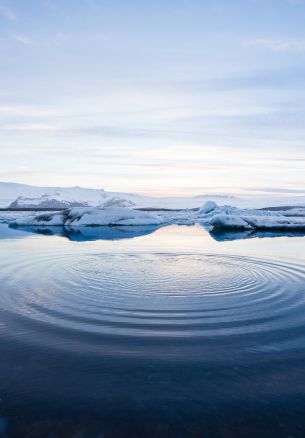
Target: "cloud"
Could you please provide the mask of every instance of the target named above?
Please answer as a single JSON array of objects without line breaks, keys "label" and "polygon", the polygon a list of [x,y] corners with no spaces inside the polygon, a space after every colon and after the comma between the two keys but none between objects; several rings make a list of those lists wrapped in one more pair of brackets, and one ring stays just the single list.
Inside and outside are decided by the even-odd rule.
[{"label": "cloud", "polygon": [[6,6],[4,4],[0,3],[0,13],[2,13],[5,17],[11,21],[15,21],[17,18],[15,12]]},{"label": "cloud", "polygon": [[266,193],[271,193],[290,194],[298,194],[305,195],[305,189],[299,189],[279,188],[275,188],[269,187],[271,188],[247,188],[243,190],[250,191]]},{"label": "cloud", "polygon": [[24,45],[29,45],[31,44],[31,40],[26,36],[18,34],[13,34],[12,37],[15,41]]},{"label": "cloud", "polygon": [[248,47],[261,48],[277,52],[305,53],[305,39],[287,38],[257,38],[259,39],[254,39],[247,42],[246,44]]},{"label": "cloud", "polygon": [[19,116],[30,117],[37,117],[54,116],[59,115],[61,114],[57,111],[49,109],[30,106],[28,105],[0,105],[0,114],[3,116],[16,116],[21,117]]},{"label": "cloud", "polygon": [[[109,138],[109,137],[118,138],[136,138],[157,137],[188,136],[192,134],[188,132],[180,130],[160,129],[131,128],[118,126],[97,125],[77,127],[57,126],[47,123],[34,123],[12,123],[5,125],[4,123],[1,127],[1,130],[16,131],[41,132],[51,132],[55,134],[80,135],[92,135]],[[23,116],[26,115],[28,116],[43,117],[49,113],[43,110],[35,112],[34,110],[18,108],[2,107],[0,105],[0,114],[3,113],[19,115]]]}]

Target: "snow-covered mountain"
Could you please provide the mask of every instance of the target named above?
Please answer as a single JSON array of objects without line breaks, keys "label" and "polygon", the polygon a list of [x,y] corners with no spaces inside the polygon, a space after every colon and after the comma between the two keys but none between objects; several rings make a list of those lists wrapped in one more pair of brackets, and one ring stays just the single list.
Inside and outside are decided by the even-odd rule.
[{"label": "snow-covered mountain", "polygon": [[132,207],[136,205],[132,201],[117,197],[106,197],[99,200],[98,199],[96,204],[95,202],[81,201],[74,199],[63,199],[62,195],[58,196],[51,194],[46,194],[35,198],[31,198],[20,196],[7,207],[13,209],[31,209],[40,208],[59,209],[63,209],[75,207],[90,207],[94,206],[103,207]]},{"label": "snow-covered mountain", "polygon": [[241,208],[258,208],[274,206],[305,205],[305,196],[290,196],[286,195],[272,196],[268,195],[256,196],[234,196],[230,194],[208,194],[191,197],[151,197],[130,193],[106,191],[102,189],[96,189],[77,187],[41,187],[15,183],[0,182],[0,207],[5,208],[9,206],[17,208],[68,208],[80,206],[89,206],[98,207],[102,206],[125,207],[151,208],[162,209],[180,209],[199,208],[207,201],[214,201],[220,205],[229,205]]},{"label": "snow-covered mountain", "polygon": [[[170,208],[175,209],[200,207],[211,196],[185,197],[150,197],[131,193],[117,192],[109,192],[102,189],[96,189],[77,187],[40,187],[21,184],[0,182],[0,207],[5,208],[9,207],[14,208],[62,208],[78,206],[105,206],[151,208]],[[212,198],[221,203],[228,199],[218,194]],[[232,196],[229,201],[233,201]]]},{"label": "snow-covered mountain", "polygon": [[41,196],[36,198],[31,198],[20,196],[13,202],[8,207],[12,209],[35,208],[56,208],[60,209],[62,208],[79,207],[83,207],[88,206],[88,202],[84,203],[76,201],[71,201],[56,199],[52,197],[52,195],[45,194]]},{"label": "snow-covered mountain", "polygon": [[[65,188],[59,187],[39,187],[13,183],[0,183],[0,207],[4,208],[8,207],[13,208],[67,208],[85,206],[106,206],[131,207],[136,204],[132,199],[126,199],[122,196],[115,193],[106,192],[102,189],[94,189],[78,187],[69,187]],[[131,195],[130,198],[136,197],[138,195]]]},{"label": "snow-covered mountain", "polygon": [[58,187],[40,187],[14,183],[2,183],[0,185],[0,203],[1,207],[7,207],[13,202],[20,198],[18,202],[20,205],[29,206],[25,204],[32,204],[36,206],[47,201],[55,200],[59,202],[66,201],[69,203],[77,203],[87,205],[102,205],[108,197],[104,190],[100,190],[77,187],[70,187],[66,188]]}]

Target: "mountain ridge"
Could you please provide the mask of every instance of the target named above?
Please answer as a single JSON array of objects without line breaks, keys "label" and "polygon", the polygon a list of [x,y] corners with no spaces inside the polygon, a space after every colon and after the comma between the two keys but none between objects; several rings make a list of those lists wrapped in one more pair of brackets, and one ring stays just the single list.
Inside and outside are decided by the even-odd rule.
[{"label": "mountain ridge", "polygon": [[275,207],[281,205],[305,205],[305,196],[297,195],[299,196],[272,196],[268,195],[254,196],[236,196],[232,194],[209,194],[186,197],[180,196],[154,197],[141,195],[134,193],[119,192],[107,191],[103,189],[86,188],[78,186],[67,187],[53,186],[48,187],[42,186],[35,186],[12,182],[0,182],[0,208],[10,208],[64,208],[78,206],[92,207],[113,206],[119,206],[143,208],[170,208],[174,209],[195,208],[201,207],[207,200],[212,200],[220,204],[228,204],[233,206],[242,207],[260,208],[270,206]]}]

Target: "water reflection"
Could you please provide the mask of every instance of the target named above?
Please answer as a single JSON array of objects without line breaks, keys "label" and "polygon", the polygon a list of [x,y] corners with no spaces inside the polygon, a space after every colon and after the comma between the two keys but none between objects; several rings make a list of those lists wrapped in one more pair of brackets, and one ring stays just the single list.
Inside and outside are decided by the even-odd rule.
[{"label": "water reflection", "polygon": [[[14,226],[0,225],[0,239],[15,238],[25,237],[28,233],[49,236],[55,236],[64,237],[71,241],[80,241],[117,240],[128,239],[148,235],[153,233],[159,229],[167,226],[162,225],[130,226],[100,226],[72,227],[44,226],[40,227],[34,226]],[[202,231],[208,232],[211,237],[217,242],[241,240],[258,238],[295,237],[305,237],[305,231],[256,231],[250,230],[246,231],[234,230],[229,231],[223,230],[212,230],[205,226],[201,225]]]},{"label": "water reflection", "polygon": [[[80,227],[73,229],[57,227],[27,227],[15,229],[0,225],[0,352],[0,437],[99,437],[198,437],[202,435],[212,437],[240,438],[304,436],[305,386],[304,370],[305,356],[305,268],[304,239],[249,239],[255,237],[301,236],[295,233],[211,233],[202,226],[130,227]],[[91,240],[86,244],[77,244],[73,241]],[[44,238],[44,234],[63,238]]]},{"label": "water reflection", "polygon": [[266,238],[287,237],[305,237],[305,231],[266,231],[244,230],[246,231],[234,230],[229,231],[221,230],[209,230],[210,236],[215,240],[220,242],[225,241],[229,241],[249,239],[258,238]]},{"label": "water reflection", "polygon": [[[59,227],[55,226],[51,227],[41,227],[25,226],[16,228],[11,226],[9,228],[16,231],[18,233],[27,233],[44,235],[49,236],[57,236],[64,237],[72,241],[85,241],[108,240],[117,240],[133,238],[151,234],[161,227],[159,226],[146,225],[148,226],[119,226],[115,227],[111,226],[81,227],[73,228]],[[12,237],[6,233],[4,233],[2,238]],[[0,239],[2,236],[0,232]]]}]

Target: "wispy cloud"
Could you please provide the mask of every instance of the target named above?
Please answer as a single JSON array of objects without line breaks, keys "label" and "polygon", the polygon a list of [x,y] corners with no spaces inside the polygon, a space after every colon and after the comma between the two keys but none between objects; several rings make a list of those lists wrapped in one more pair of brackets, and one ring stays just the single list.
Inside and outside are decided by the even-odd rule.
[{"label": "wispy cloud", "polygon": [[24,45],[30,45],[31,43],[31,41],[27,36],[19,34],[13,34],[12,37],[15,41]]},{"label": "wispy cloud", "polygon": [[272,187],[262,188],[258,188],[252,187],[254,188],[245,188],[244,190],[253,192],[270,193],[289,194],[299,194],[304,195],[305,193],[305,189],[285,188],[276,188]]},{"label": "wispy cloud", "polygon": [[261,48],[277,52],[305,53],[305,39],[289,38],[260,38],[254,39],[246,42],[247,47]]},{"label": "wispy cloud", "polygon": [[0,13],[3,15],[8,19],[12,21],[14,21],[18,18],[17,17],[14,11],[2,3],[0,3]]},{"label": "wispy cloud", "polygon": [[0,122],[1,176],[10,171],[10,179],[45,183],[46,175],[49,182],[97,185],[104,181],[106,186],[115,189],[167,192],[202,193],[203,186],[215,191],[243,187],[300,189],[305,186],[304,166],[305,110],[305,0],[248,0],[243,2],[209,1],[169,1],[141,2],[136,1],[122,2],[41,0],[38,7],[30,6],[31,1],[13,0],[0,0],[0,19],[1,23],[0,48],[4,66],[0,70]]},{"label": "wispy cloud", "polygon": [[0,113],[2,117],[6,116],[23,117],[39,117],[54,116],[62,114],[58,111],[52,109],[36,107],[29,105],[0,105]]},{"label": "wispy cloud", "polygon": [[[0,131],[22,131],[36,133],[47,133],[47,132],[60,135],[86,136],[91,135],[103,138],[123,138],[127,139],[146,138],[148,137],[153,138],[159,137],[164,139],[165,138],[175,136],[179,137],[191,135],[190,133],[180,130],[167,130],[132,128],[102,125],[77,127],[68,127],[56,126],[45,123],[37,123],[12,123],[0,126]],[[1,106],[0,108],[0,114],[1,112]]]}]

